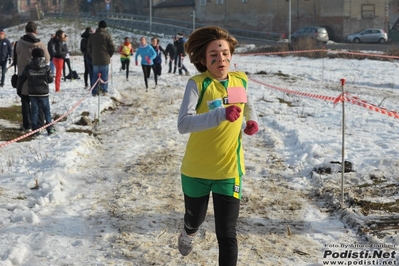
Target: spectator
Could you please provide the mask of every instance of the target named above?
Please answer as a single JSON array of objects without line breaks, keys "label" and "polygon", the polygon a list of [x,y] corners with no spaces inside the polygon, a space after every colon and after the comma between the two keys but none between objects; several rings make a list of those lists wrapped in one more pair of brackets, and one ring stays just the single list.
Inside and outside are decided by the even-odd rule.
[{"label": "spectator", "polygon": [[[28,22],[25,27],[26,34],[17,41],[14,49],[16,52],[12,54],[18,56],[12,60],[17,63],[18,71],[18,75],[22,74],[23,70],[30,62],[32,57],[31,53],[34,48],[41,48],[44,52],[45,63],[48,63],[50,59],[50,56],[45,44],[36,37],[37,29],[37,25],[33,22]],[[31,116],[30,101],[28,89],[27,82],[24,82],[22,86],[17,90],[17,94],[21,97],[21,104],[23,124],[22,125],[21,130],[26,131],[31,131]],[[44,120],[43,113],[39,112],[40,117],[38,123],[40,127],[44,124]]]},{"label": "spectator", "polygon": [[138,63],[138,56],[142,57],[141,58],[141,64],[144,76],[145,86],[146,86],[146,90],[148,93],[148,79],[150,76],[151,71],[153,63],[153,60],[156,56],[157,55],[155,51],[152,47],[151,45],[148,45],[145,37],[141,37],[140,40],[140,44],[136,51],[135,60],[135,64],[137,67]]},{"label": "spectator", "polygon": [[92,82],[93,76],[92,78],[93,70],[92,61],[90,56],[87,51],[87,46],[88,40],[93,31],[91,27],[87,27],[84,32],[81,36],[80,48],[82,53],[83,53],[85,70],[84,72],[84,76],[85,88],[88,88],[89,86],[88,80],[90,80],[90,84],[92,84]]},{"label": "spectator", "polygon": [[0,66],[2,70],[1,72],[1,76],[0,87],[4,86],[6,70],[7,70],[7,60],[9,63],[9,65],[11,65],[12,51],[12,46],[10,42],[6,37],[6,35],[3,29],[0,29]]},{"label": "spectator", "polygon": [[47,48],[50,55],[50,68],[52,72],[53,76],[55,73],[55,67],[53,61],[53,59],[55,51],[55,45],[54,40],[55,34],[51,34],[51,37],[47,45]]},{"label": "spectator", "polygon": [[128,37],[125,37],[124,42],[120,47],[119,50],[120,57],[121,63],[121,70],[126,70],[126,81],[128,81],[129,72],[130,60],[131,55],[133,55],[134,51],[132,46]]},{"label": "spectator", "polygon": [[156,86],[158,81],[158,76],[161,76],[162,70],[162,53],[165,57],[165,61],[167,60],[166,53],[164,49],[159,45],[159,39],[155,37],[154,36],[151,40],[151,45],[153,49],[154,49],[156,53],[156,57],[153,60],[153,64],[152,68],[154,73],[154,78]]},{"label": "spectator", "polygon": [[176,71],[176,62],[175,60],[177,52],[176,47],[174,44],[174,42],[176,39],[175,35],[174,37],[173,35],[172,40],[173,42],[168,44],[166,47],[165,51],[167,56],[169,56],[169,68],[168,73],[171,73],[172,71],[172,67],[174,67],[174,74]]},{"label": "spectator", "polygon": [[98,27],[95,33],[91,35],[88,41],[87,50],[89,54],[92,59],[93,69],[93,78],[91,86],[93,86],[96,81],[98,74],[101,74],[101,78],[104,83],[98,83],[95,88],[92,89],[92,95],[95,96],[100,93],[99,86],[103,87],[102,88],[102,93],[104,96],[108,95],[108,75],[109,69],[110,59],[115,52],[115,46],[111,35],[106,31],[107,25],[106,21],[99,21]]},{"label": "spectator", "polygon": [[55,35],[54,39],[54,43],[55,51],[53,60],[55,67],[56,71],[55,80],[55,90],[56,92],[60,92],[61,75],[62,75],[64,66],[64,61],[66,54],[66,52],[64,44],[65,34],[63,30],[58,30]]},{"label": "spectator", "polygon": [[186,54],[185,51],[184,47],[186,40],[186,38],[184,38],[183,33],[178,33],[176,36],[176,40],[174,43],[174,44],[176,47],[177,53],[175,59],[175,64],[176,64],[178,69],[179,75],[182,75],[182,71],[184,70],[186,75],[190,75],[189,71],[186,68],[183,63],[184,58]]},{"label": "spectator", "polygon": [[[71,77],[72,80],[72,70],[70,60],[70,55],[67,43],[68,41],[68,37],[69,36],[65,35],[63,42],[64,49],[66,54],[65,55],[63,67],[63,77],[65,82],[67,76]],[[68,75],[65,75],[66,70],[65,69],[67,65],[69,73]]]},{"label": "spectator", "polygon": [[[50,67],[46,64],[44,55],[44,51],[40,48],[36,48],[32,50],[32,60],[24,69],[21,75],[19,76],[17,88],[20,89],[25,81],[27,81],[28,87],[28,91],[31,103],[31,114],[32,130],[36,130],[39,129],[39,110],[43,111],[46,122],[46,125],[50,124],[52,120],[50,109],[49,94],[49,86],[48,84],[53,82],[53,76]],[[55,131],[52,125],[51,125],[46,128],[48,135],[52,135]],[[41,133],[36,131],[35,135],[39,135]]]}]

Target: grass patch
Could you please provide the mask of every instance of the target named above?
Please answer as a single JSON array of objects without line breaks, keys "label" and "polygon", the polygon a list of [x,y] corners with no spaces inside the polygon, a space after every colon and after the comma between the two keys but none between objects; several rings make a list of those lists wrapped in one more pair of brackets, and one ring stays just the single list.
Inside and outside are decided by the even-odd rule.
[{"label": "grass patch", "polygon": [[287,106],[292,107],[294,107],[294,104],[291,102],[281,98],[277,98],[281,104],[282,103],[287,104]]},{"label": "grass patch", "polygon": [[[20,106],[12,105],[14,106],[4,107],[0,107],[0,118],[1,120],[5,120],[13,124],[19,125],[21,123],[22,119],[21,106]],[[12,140],[21,136],[26,133],[19,130],[19,126],[17,127],[4,127],[0,125],[0,140],[3,141],[8,141]],[[32,137],[30,136],[19,141],[22,141],[20,142],[26,141],[30,141]]]},{"label": "grass patch", "polygon": [[20,106],[12,105],[14,106],[6,107],[0,107],[0,119],[7,120],[11,122],[19,123],[22,119],[21,106]]},{"label": "grass patch", "polygon": [[353,202],[361,208],[362,215],[363,213],[366,217],[370,212],[375,211],[381,211],[389,213],[398,213],[399,211],[399,206],[398,201],[392,202],[373,202],[364,200],[360,200],[355,198]]},{"label": "grass patch", "polygon": [[96,137],[97,135],[97,133],[95,133],[91,130],[87,129],[83,129],[74,128],[66,130],[66,132],[77,133],[85,133],[91,136],[92,136]]}]

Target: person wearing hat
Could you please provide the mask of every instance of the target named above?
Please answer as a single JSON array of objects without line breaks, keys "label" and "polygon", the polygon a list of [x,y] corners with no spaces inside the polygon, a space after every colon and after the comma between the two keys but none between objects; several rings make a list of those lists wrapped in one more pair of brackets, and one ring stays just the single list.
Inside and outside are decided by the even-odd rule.
[{"label": "person wearing hat", "polygon": [[99,23],[95,33],[91,34],[88,40],[87,51],[90,56],[92,60],[93,70],[93,77],[91,87],[96,83],[99,73],[101,76],[101,80],[105,83],[98,82],[96,86],[92,89],[92,95],[97,96],[100,92],[99,86],[101,86],[102,93],[104,96],[108,95],[108,76],[110,60],[115,52],[115,46],[112,37],[106,29],[108,24],[103,20],[99,22]]},{"label": "person wearing hat", "polygon": [[7,38],[5,38],[6,35],[3,29],[0,29],[0,66],[2,70],[1,72],[1,76],[0,87],[4,86],[5,79],[5,75],[7,68],[7,59],[11,64],[12,50],[12,46],[10,42]]},{"label": "person wearing hat", "polygon": [[[28,91],[31,103],[31,114],[32,130],[36,130],[40,128],[38,121],[39,121],[39,110],[41,109],[44,114],[46,125],[51,124],[52,120],[50,109],[49,94],[49,86],[48,84],[53,82],[54,78],[51,72],[51,68],[47,64],[45,60],[44,53],[43,49],[39,48],[34,48],[31,53],[32,59],[30,63],[26,66],[21,74],[18,79],[17,88],[21,89],[22,85],[27,81],[28,87]],[[51,125],[46,128],[48,135],[55,133],[55,131],[52,125]],[[36,131],[35,135],[39,135],[41,133]]]},{"label": "person wearing hat", "polygon": [[[31,53],[34,48],[41,48],[44,52],[45,63],[48,63],[50,59],[50,55],[45,44],[41,40],[36,37],[37,31],[37,26],[35,22],[30,21],[26,24],[25,29],[26,34],[19,39],[14,47],[15,51],[13,54],[13,62],[16,62],[18,70],[18,75],[23,72],[25,66],[29,64],[32,58]],[[31,131],[31,118],[30,100],[28,90],[27,81],[22,86],[17,92],[21,99],[21,103],[22,117],[23,122],[21,130],[26,131]],[[44,124],[44,117],[41,112],[39,122],[39,126]],[[14,56],[16,54],[16,59]]]}]

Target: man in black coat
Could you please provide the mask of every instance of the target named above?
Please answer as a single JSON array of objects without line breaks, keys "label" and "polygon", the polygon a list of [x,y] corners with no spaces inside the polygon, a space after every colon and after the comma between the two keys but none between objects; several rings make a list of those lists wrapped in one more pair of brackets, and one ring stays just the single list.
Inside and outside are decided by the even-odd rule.
[{"label": "man in black coat", "polygon": [[182,71],[184,70],[186,75],[190,75],[189,71],[186,68],[183,63],[184,58],[186,54],[185,52],[184,45],[186,41],[186,38],[184,38],[183,33],[178,33],[176,36],[176,40],[174,43],[175,47],[176,45],[177,53],[175,59],[175,64],[177,65],[178,69],[179,75],[182,75]]},{"label": "man in black coat", "polygon": [[80,49],[83,54],[84,60],[85,71],[84,72],[84,77],[85,87],[87,88],[89,87],[88,78],[89,76],[90,78],[90,84],[92,84],[92,81],[93,67],[91,58],[87,50],[87,46],[88,40],[93,31],[91,27],[87,27],[84,32],[81,36]]},{"label": "man in black coat", "polygon": [[176,42],[176,37],[174,36],[173,35],[172,40],[173,42],[168,44],[165,49],[165,52],[168,57],[169,55],[169,69],[168,73],[171,73],[172,71],[172,63],[174,66],[174,73],[176,70],[176,64],[175,57],[176,59],[177,50],[176,46],[174,44],[175,40]]}]

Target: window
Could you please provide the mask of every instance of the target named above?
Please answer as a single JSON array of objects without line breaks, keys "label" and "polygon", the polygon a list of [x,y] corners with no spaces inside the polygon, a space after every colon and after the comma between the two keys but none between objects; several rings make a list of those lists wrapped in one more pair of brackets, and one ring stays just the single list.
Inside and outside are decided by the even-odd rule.
[{"label": "window", "polygon": [[375,16],[375,5],[371,4],[364,4],[361,6],[362,18],[374,18]]},{"label": "window", "polygon": [[224,0],[217,0],[216,3],[216,4],[220,5],[224,4]]},{"label": "window", "polygon": [[206,4],[206,0],[200,0],[200,6],[205,6]]},{"label": "window", "polygon": [[248,3],[248,0],[242,0],[242,3]]},{"label": "window", "polygon": [[30,0],[26,0],[26,4],[29,8],[30,4]]}]

